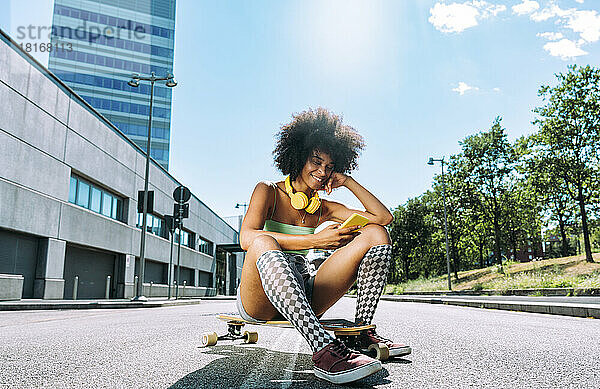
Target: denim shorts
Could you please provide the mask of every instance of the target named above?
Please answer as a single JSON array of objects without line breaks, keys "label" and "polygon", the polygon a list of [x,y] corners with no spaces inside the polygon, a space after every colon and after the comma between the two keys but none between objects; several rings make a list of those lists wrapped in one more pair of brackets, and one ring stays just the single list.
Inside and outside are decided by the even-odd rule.
[{"label": "denim shorts", "polygon": [[[289,261],[295,265],[296,273],[296,277],[304,282],[300,283],[302,284],[309,303],[312,303],[312,299],[313,293],[315,276],[309,274],[306,258],[299,254],[288,253],[284,252],[283,254],[287,257]],[[239,314],[244,320],[255,322],[264,322],[263,320],[259,320],[254,318],[247,313],[243,307],[240,295],[240,289],[238,286],[237,292],[236,303]]]}]

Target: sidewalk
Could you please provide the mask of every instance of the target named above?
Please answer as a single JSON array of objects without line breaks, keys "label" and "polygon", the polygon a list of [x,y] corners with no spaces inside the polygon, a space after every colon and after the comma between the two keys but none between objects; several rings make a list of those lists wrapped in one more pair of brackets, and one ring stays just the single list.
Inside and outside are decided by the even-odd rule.
[{"label": "sidewalk", "polygon": [[440,294],[427,296],[419,295],[386,295],[382,296],[382,300],[405,302],[410,302],[453,305],[457,306],[517,311],[521,312],[540,313],[589,318],[595,318],[600,319],[600,297],[552,297],[542,296],[538,297],[532,296],[449,296]]},{"label": "sidewalk", "polygon": [[157,297],[149,298],[147,302],[132,301],[128,299],[114,299],[106,300],[102,299],[94,300],[53,300],[31,299],[25,299],[17,301],[0,301],[0,311],[40,310],[58,310],[81,309],[112,309],[135,308],[152,308],[172,306],[199,304],[204,301],[214,300],[221,301],[234,301],[236,296],[212,296],[214,297],[182,298],[177,300],[173,299],[169,300],[165,297]]}]

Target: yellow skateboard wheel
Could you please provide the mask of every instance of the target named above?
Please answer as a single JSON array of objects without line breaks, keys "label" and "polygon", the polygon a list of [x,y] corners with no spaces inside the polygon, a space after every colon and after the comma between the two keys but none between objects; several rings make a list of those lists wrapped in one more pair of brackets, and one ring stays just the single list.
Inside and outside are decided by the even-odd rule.
[{"label": "yellow skateboard wheel", "polygon": [[373,344],[369,345],[368,349],[369,353],[373,353],[374,354],[376,359],[383,361],[387,360],[389,357],[389,349],[387,345],[383,343],[376,343],[378,344]]},{"label": "yellow skateboard wheel", "polygon": [[258,340],[258,334],[257,332],[253,332],[245,331],[243,335],[244,337],[244,342],[247,343],[252,344],[257,342]]},{"label": "yellow skateboard wheel", "polygon": [[214,332],[206,332],[202,334],[202,340],[201,338],[202,347],[212,346],[216,344],[218,339],[217,334]]}]

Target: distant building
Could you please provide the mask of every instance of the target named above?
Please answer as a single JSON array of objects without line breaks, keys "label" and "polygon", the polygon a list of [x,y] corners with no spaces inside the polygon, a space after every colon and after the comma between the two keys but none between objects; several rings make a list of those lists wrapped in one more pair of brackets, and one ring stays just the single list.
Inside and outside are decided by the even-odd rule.
[{"label": "distant building", "polygon": [[[133,73],[148,75],[154,71],[159,78],[173,73],[175,21],[175,0],[55,0],[53,15],[51,41],[54,45],[49,57],[49,69],[85,100],[135,142],[144,151],[146,147],[149,110],[149,84],[144,84],[135,89],[127,84]],[[167,170],[169,163],[170,124],[172,90],[163,84],[156,83],[154,90],[154,101],[151,148],[151,156]]]}]

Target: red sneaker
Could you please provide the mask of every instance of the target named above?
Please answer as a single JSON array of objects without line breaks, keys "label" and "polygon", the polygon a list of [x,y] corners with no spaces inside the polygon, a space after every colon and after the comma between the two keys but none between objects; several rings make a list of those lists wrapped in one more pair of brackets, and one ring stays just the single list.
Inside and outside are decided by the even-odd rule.
[{"label": "red sneaker", "polygon": [[375,329],[370,329],[364,333],[359,340],[361,350],[367,351],[368,347],[372,344],[383,343],[387,345],[389,349],[389,357],[399,357],[409,355],[412,351],[410,347],[402,344],[395,343],[392,341],[377,334]]},{"label": "red sneaker", "polygon": [[364,355],[355,352],[348,348],[340,341],[336,339],[318,352],[314,353],[312,359],[314,363],[314,372],[317,377],[333,383],[339,384],[346,383],[358,380],[368,376],[382,369],[382,365],[379,361]]}]

